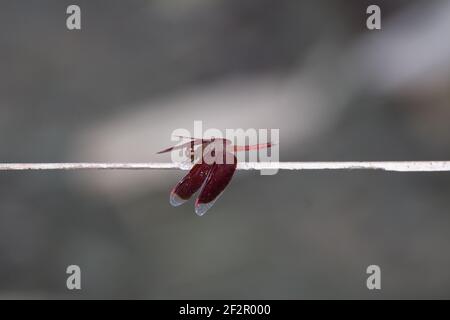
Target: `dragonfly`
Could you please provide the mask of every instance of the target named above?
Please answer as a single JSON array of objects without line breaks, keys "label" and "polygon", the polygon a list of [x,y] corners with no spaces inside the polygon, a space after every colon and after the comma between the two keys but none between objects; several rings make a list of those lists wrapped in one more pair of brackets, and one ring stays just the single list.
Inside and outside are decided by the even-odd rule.
[{"label": "dragonfly", "polygon": [[186,176],[177,183],[170,193],[170,204],[175,207],[179,206],[185,203],[196,193],[201,190],[195,202],[195,211],[197,215],[202,216],[211,208],[223,192],[230,182],[236,170],[237,164],[236,152],[258,150],[273,147],[272,142],[252,145],[233,145],[231,141],[227,139],[219,138],[202,139],[190,137],[178,137],[189,140],[190,141],[162,150],[157,153],[160,154],[174,151],[175,150],[183,150],[190,157],[190,162],[195,163]]}]

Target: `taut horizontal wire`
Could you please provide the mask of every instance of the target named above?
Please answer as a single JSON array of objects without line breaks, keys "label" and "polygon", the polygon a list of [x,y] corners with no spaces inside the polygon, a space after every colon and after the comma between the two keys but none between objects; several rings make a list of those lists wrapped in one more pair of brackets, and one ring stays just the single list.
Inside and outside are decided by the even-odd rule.
[{"label": "taut horizontal wire", "polygon": [[[450,161],[371,161],[367,162],[242,162],[238,163],[237,170],[271,170],[275,169],[282,170],[380,170],[402,172],[427,172],[450,171]],[[42,170],[81,170],[85,169],[98,170],[166,170],[172,169],[188,170],[193,166],[180,163],[0,163],[0,171]]]}]

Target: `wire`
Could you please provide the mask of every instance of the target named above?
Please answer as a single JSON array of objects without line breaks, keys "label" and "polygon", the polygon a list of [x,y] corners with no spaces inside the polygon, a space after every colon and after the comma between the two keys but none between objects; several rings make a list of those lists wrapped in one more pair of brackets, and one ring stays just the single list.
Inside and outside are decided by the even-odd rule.
[{"label": "wire", "polygon": [[[338,170],[379,170],[403,172],[421,172],[444,171],[450,171],[450,161],[370,161],[368,162],[239,162],[237,168],[239,170]],[[44,170],[142,170],[168,170],[172,169],[185,170],[189,170],[193,164],[175,163],[0,163],[0,171]]]}]

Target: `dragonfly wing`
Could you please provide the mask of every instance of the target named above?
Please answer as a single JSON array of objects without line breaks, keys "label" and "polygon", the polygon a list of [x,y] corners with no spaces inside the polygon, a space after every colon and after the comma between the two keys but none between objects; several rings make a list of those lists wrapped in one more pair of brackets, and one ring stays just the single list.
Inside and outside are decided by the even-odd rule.
[{"label": "dragonfly wing", "polygon": [[197,139],[191,138],[191,141],[187,142],[174,146],[167,148],[156,153],[159,154],[166,153],[171,151],[176,150],[187,148],[190,148],[195,146],[202,145],[204,146],[209,144],[210,142],[211,144],[211,140],[203,139]]},{"label": "dragonfly wing", "polygon": [[178,135],[174,135],[174,137],[177,137],[183,139],[187,139],[193,141],[212,141],[212,139],[208,139],[198,138],[186,136]]},{"label": "dragonfly wing", "polygon": [[178,145],[167,148],[156,153],[159,154],[166,153],[175,150],[177,150],[185,148],[190,148],[190,147],[195,145],[196,144],[195,141],[190,141],[192,142],[188,142]]},{"label": "dragonfly wing", "polygon": [[200,194],[195,203],[195,212],[201,216],[205,214],[207,210],[209,210],[230,182],[235,172],[237,164],[237,160],[234,155],[230,154],[230,159],[234,159],[233,163],[226,163],[222,164],[214,163],[212,168],[207,177],[205,184],[200,193]]},{"label": "dragonfly wing", "polygon": [[199,190],[207,178],[213,166],[204,162],[195,164],[189,172],[172,190],[170,194],[170,202],[172,206],[178,206],[182,204],[188,200],[191,196]]}]

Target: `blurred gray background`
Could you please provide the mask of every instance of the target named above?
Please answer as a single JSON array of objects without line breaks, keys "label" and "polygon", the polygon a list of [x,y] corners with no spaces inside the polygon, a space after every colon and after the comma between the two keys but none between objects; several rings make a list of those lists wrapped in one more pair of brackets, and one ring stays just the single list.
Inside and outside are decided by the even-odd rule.
[{"label": "blurred gray background", "polygon": [[[0,162],[129,161],[170,161],[169,156],[158,156],[154,153],[171,144],[170,133],[177,128],[193,129],[193,120],[203,120],[206,127],[225,128],[280,128],[280,161],[450,160],[450,0],[436,1],[191,0],[123,1],[28,1],[0,0]],[[1,172],[0,177],[0,298],[300,299],[307,298],[450,298],[450,173],[332,172],[281,172],[273,176],[261,176],[256,172],[238,172],[220,200],[203,218],[195,215],[192,202],[173,209],[168,202],[169,191],[183,175],[182,171],[79,172]],[[77,263],[82,269],[82,291],[73,292],[66,290],[66,266]],[[66,30],[66,6],[76,2],[82,9],[82,31]],[[382,269],[382,291],[373,292],[366,289],[366,268],[375,263]],[[366,7],[375,3],[382,8],[382,31],[366,30]]]}]

